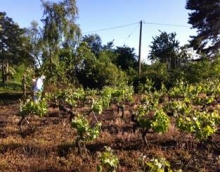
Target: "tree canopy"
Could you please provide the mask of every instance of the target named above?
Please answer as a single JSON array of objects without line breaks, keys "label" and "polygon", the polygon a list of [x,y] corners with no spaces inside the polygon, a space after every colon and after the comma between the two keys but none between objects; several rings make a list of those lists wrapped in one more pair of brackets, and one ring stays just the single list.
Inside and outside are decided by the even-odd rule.
[{"label": "tree canopy", "polygon": [[169,33],[160,31],[160,35],[153,38],[152,44],[150,46],[151,49],[148,58],[152,61],[158,61],[162,63],[166,63],[168,67],[168,68],[172,68],[176,66],[178,50],[179,50],[179,41],[176,40],[176,33]]},{"label": "tree canopy", "polygon": [[187,0],[186,7],[186,9],[193,11],[189,13],[189,19],[188,23],[192,25],[192,29],[193,28],[197,29],[198,35],[194,36],[192,36],[191,44],[194,48],[194,49],[198,51],[209,55],[212,54],[217,54],[219,53],[220,43],[220,4],[219,0]]},{"label": "tree canopy", "polygon": [[93,34],[91,35],[87,35],[83,36],[82,41],[87,43],[89,47],[90,47],[92,52],[97,55],[99,54],[102,49],[102,42],[100,36],[97,34]]},{"label": "tree canopy", "polygon": [[2,68],[2,78],[3,84],[8,78],[9,73],[10,75],[10,70],[8,69],[11,69],[9,65],[16,65],[24,63],[28,63],[31,62],[29,58],[27,61],[27,53],[26,49],[27,44],[25,42],[26,40],[23,34],[24,34],[24,29],[21,29],[18,24],[14,22],[12,18],[8,17],[5,12],[0,12],[0,23],[1,27],[0,34],[0,61]]},{"label": "tree canopy", "polygon": [[56,65],[58,65],[59,59],[59,52],[62,47],[64,47],[70,51],[71,52],[73,52],[73,50],[77,44],[77,42],[81,33],[80,29],[76,23],[75,22],[78,13],[78,9],[76,5],[76,1],[74,0],[64,0],[57,3],[53,2],[46,1],[46,2],[42,0],[42,2],[44,10],[42,22],[43,22],[43,40],[45,48],[44,49],[44,53],[43,58],[47,64],[43,67],[48,68],[52,76],[53,71],[60,67]]},{"label": "tree canopy", "polygon": [[[30,79],[34,73],[42,73],[47,76],[47,83],[55,88],[69,86],[89,88],[102,88],[106,86],[115,86],[122,83],[131,84],[138,89],[146,84],[146,80],[150,79],[156,83],[156,88],[160,88],[164,82],[169,88],[179,79],[184,79],[190,82],[202,80],[212,76],[219,77],[219,66],[218,55],[213,61],[207,60],[210,54],[217,54],[220,45],[219,34],[219,4],[217,0],[209,2],[208,0],[188,0],[186,4],[186,8],[193,11],[189,15],[189,22],[193,28],[198,28],[198,35],[193,37],[191,44],[180,47],[180,43],[176,38],[176,32],[170,33],[160,31],[158,36],[153,37],[148,58],[153,63],[149,65],[142,63],[142,74],[138,74],[138,59],[135,53],[135,49],[127,46],[114,46],[113,40],[105,44],[107,45],[102,45],[102,39],[97,33],[89,35],[82,36],[80,28],[76,22],[78,15],[78,9],[76,5],[76,0],[61,0],[56,2],[41,0],[43,9],[42,21],[42,26],[33,20],[29,28],[22,29],[10,18],[4,12],[0,12],[0,67],[2,71],[3,84],[10,72],[10,67],[22,64],[15,70],[20,74],[18,78],[23,75],[27,65],[33,70]],[[191,61],[191,56],[188,50],[193,48],[199,52],[203,52],[203,54],[199,54],[203,61]],[[24,74],[29,74],[29,71]]]}]

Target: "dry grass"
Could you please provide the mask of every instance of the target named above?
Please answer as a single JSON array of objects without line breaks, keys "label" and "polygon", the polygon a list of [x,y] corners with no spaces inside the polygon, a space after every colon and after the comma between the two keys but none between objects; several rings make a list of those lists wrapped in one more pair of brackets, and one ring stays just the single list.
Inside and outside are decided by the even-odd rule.
[{"label": "dry grass", "polygon": [[[173,169],[183,169],[183,171],[202,171],[217,172],[219,169],[219,152],[211,147],[204,147],[202,148],[197,146],[197,141],[191,139],[192,146],[187,146],[190,137],[180,132],[172,124],[166,133],[162,135],[158,134],[147,134],[147,139],[149,140],[150,150],[143,145],[140,133],[132,134],[132,125],[129,121],[130,114],[128,110],[125,113],[126,120],[121,120],[119,115],[110,110],[104,112],[103,115],[98,116],[98,120],[103,122],[103,130],[99,138],[95,142],[86,143],[87,154],[80,156],[77,154],[77,150],[75,146],[76,131],[71,128],[69,123],[67,117],[62,115],[58,110],[51,111],[49,116],[44,118],[34,117],[31,122],[36,128],[31,132],[27,129],[22,136],[16,122],[21,118],[17,115],[18,109],[18,104],[2,105],[0,112],[0,135],[1,139],[0,146],[0,171],[12,171],[37,172],[41,171],[66,172],[70,171],[79,172],[96,172],[96,167],[99,163],[98,156],[98,152],[102,152],[105,146],[111,147],[119,159],[120,163],[117,172],[129,172],[141,170],[140,158],[145,155],[148,160],[154,157],[164,157],[170,162]],[[220,142],[220,138],[217,133],[213,138],[218,145]],[[89,118],[93,119],[91,114]]]}]

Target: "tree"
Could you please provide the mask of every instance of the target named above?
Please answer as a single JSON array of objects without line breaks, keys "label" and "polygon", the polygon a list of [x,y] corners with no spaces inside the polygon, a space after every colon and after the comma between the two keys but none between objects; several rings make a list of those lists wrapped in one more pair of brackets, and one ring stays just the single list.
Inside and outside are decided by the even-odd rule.
[{"label": "tree", "polygon": [[169,34],[165,32],[161,32],[160,30],[160,35],[155,37],[153,37],[152,45],[150,45],[151,50],[150,51],[148,58],[152,61],[154,62],[158,61],[162,63],[166,63],[168,69],[172,69],[176,67],[177,65],[177,57],[179,49],[179,41],[176,40],[176,33],[171,33]]},{"label": "tree", "polygon": [[112,51],[113,53],[114,49],[114,42],[112,41],[106,43],[106,45],[102,45],[102,41],[100,36],[97,34],[90,34],[92,35],[87,35],[83,36],[81,42],[86,42],[88,46],[94,54],[98,57],[99,53],[100,53],[105,50],[110,51]]},{"label": "tree", "polygon": [[28,46],[29,52],[29,54],[32,58],[34,62],[35,68],[37,68],[41,66],[42,64],[42,59],[43,47],[42,36],[42,32],[40,28],[38,27],[38,23],[36,21],[32,21],[31,24],[32,25],[28,28],[25,28],[25,35],[29,44],[29,48]]},{"label": "tree", "polygon": [[100,89],[107,85],[108,86],[115,86],[126,81],[127,77],[125,73],[121,70],[116,67],[116,65],[111,62],[111,58],[110,57],[112,56],[111,52],[105,50],[101,52],[100,52],[98,57],[93,53],[87,43],[84,42],[80,44],[80,45],[77,49],[78,55],[82,57],[79,58],[82,59],[81,63],[77,67],[77,76],[80,83],[83,87],[88,88],[98,88]]},{"label": "tree", "polygon": [[94,35],[87,35],[83,36],[82,41],[87,43],[91,50],[95,55],[98,55],[103,48],[102,46],[102,42],[100,36],[96,34],[92,34]]},{"label": "tree", "polygon": [[116,65],[117,66],[121,68],[122,70],[126,71],[130,68],[137,69],[138,65],[137,57],[136,56],[134,52],[134,48],[129,48],[131,47],[122,46],[124,47],[117,47],[114,52],[116,53],[116,58],[114,62]]},{"label": "tree", "polygon": [[198,35],[196,36],[191,36],[192,40],[190,41],[191,45],[196,50],[200,53],[204,53],[208,55],[213,55],[219,53],[220,43],[220,4],[219,0],[211,0],[213,1],[207,0],[187,0],[186,7],[186,9],[191,10],[193,11],[189,14],[189,18],[188,23],[192,25],[192,29],[193,28],[197,29]]},{"label": "tree", "polygon": [[51,74],[52,74],[53,70],[56,70],[59,62],[59,51],[61,47],[64,47],[70,51],[73,51],[78,40],[80,35],[80,29],[76,23],[75,22],[78,11],[75,0],[64,0],[57,3],[51,2],[45,2],[42,0],[42,2],[44,10],[43,17],[42,21],[44,25],[43,30],[43,40],[46,48],[45,48],[43,56],[44,57],[44,61],[48,61],[49,58],[49,62],[45,63],[48,67]]},{"label": "tree", "polygon": [[0,60],[2,71],[2,82],[5,83],[8,79],[9,74],[14,71],[13,70],[10,66],[10,64],[18,65],[25,61],[26,52],[24,48],[25,48],[24,43],[25,39],[23,35],[25,29],[21,29],[18,24],[15,23],[12,19],[7,16],[5,12],[0,12],[0,23],[1,27],[0,34]]}]

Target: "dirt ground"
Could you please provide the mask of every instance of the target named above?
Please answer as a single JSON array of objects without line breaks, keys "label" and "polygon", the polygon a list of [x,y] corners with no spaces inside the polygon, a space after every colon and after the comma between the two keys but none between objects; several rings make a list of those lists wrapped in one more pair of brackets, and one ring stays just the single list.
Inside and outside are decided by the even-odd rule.
[{"label": "dirt ground", "polygon": [[[100,137],[96,140],[86,144],[87,154],[86,153],[81,156],[77,154],[77,149],[75,145],[76,131],[71,129],[69,120],[67,115],[61,112],[57,109],[51,109],[47,116],[40,118],[34,115],[29,122],[35,127],[31,130],[27,128],[22,135],[17,122],[22,118],[18,115],[19,109],[19,103],[16,99],[12,101],[1,102],[0,109],[0,171],[7,172],[15,172],[19,171],[26,172],[71,172],[95,172],[98,164],[99,164],[98,153],[104,151],[104,147],[108,146],[112,148],[113,152],[119,159],[119,165],[116,172],[136,172],[144,171],[144,166],[140,159],[144,156],[146,156],[145,160],[148,161],[153,158],[164,157],[170,164],[174,172],[181,168],[183,172],[220,172],[220,133],[213,135],[212,140],[216,145],[207,143],[201,144],[188,134],[180,133],[172,124],[166,134],[148,133],[147,137],[150,147],[149,150],[143,143],[140,132],[133,133],[129,110],[132,105],[126,105],[125,110],[125,120],[122,120],[114,105],[109,109],[104,111],[102,115],[98,115],[98,120],[102,122],[102,131]],[[86,109],[76,109],[82,113],[86,113]],[[94,121],[93,114],[87,117]]]}]

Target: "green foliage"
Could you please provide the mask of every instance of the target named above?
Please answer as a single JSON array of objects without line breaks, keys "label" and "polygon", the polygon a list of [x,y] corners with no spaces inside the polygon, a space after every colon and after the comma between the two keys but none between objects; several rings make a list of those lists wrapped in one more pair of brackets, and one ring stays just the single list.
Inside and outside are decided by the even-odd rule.
[{"label": "green foliage", "polygon": [[185,79],[191,83],[195,83],[208,78],[213,76],[210,75],[211,70],[212,70],[210,61],[204,60],[201,61],[193,63],[189,63],[185,68],[184,70],[185,72]]},{"label": "green foliage", "polygon": [[124,72],[119,69],[112,63],[111,64],[110,57],[113,55],[107,51],[100,53],[98,57],[93,54],[87,45],[88,44],[81,44],[79,48],[78,47],[78,52],[82,53],[81,55],[83,60],[79,67],[77,71],[77,77],[81,85],[85,88],[96,88],[100,89],[105,86],[114,86],[124,82],[127,80],[126,75]]},{"label": "green foliage", "polygon": [[156,110],[154,114],[154,118],[152,122],[152,126],[151,126],[153,130],[154,131],[158,133],[162,133],[166,132],[170,124],[170,120],[169,118],[163,110],[164,109],[158,109],[160,110]]},{"label": "green foliage", "polygon": [[114,61],[113,62],[117,67],[122,69],[123,70],[128,72],[129,68],[132,68],[137,70],[138,62],[134,52],[134,48],[130,48],[125,46],[121,47],[117,47],[114,52],[116,53],[116,57]]},{"label": "green foliage", "polygon": [[[42,1],[42,5],[44,10],[42,22],[43,22],[42,43],[43,48],[42,53],[42,59],[44,63],[43,67],[45,72],[48,72],[47,76],[55,83],[58,81],[66,84],[66,76],[70,69],[67,65],[73,65],[72,63],[68,64],[60,62],[61,61],[60,56],[61,47],[65,47],[65,49],[69,51],[72,55],[75,51],[75,47],[80,35],[80,28],[75,24],[75,20],[77,13],[78,15],[78,10],[76,6],[76,0],[64,0],[60,2],[53,2],[45,1],[47,2]],[[68,56],[67,58],[72,58],[72,56]],[[73,64],[76,65],[78,64]]]},{"label": "green foliage", "polygon": [[169,96],[171,97],[178,98],[182,98],[186,103],[190,103],[194,105],[206,105],[214,102],[217,95],[220,93],[219,80],[217,79],[214,80],[205,80],[199,83],[195,84],[190,84],[182,80],[178,81],[177,82],[174,87],[172,87],[169,91]]},{"label": "green foliage", "polygon": [[165,172],[163,171],[170,172],[174,172],[172,171],[178,172],[182,172],[182,170],[181,169],[177,170],[172,170],[171,167],[170,162],[165,159],[167,158],[161,157],[148,159],[147,156],[143,156],[143,154],[139,159],[142,169],[143,172]]},{"label": "green foliage", "polygon": [[134,90],[132,86],[129,86],[123,83],[118,86],[114,87],[112,93],[112,97],[111,97],[113,102],[119,103],[132,102],[133,100],[133,98]]},{"label": "green foliage", "polygon": [[38,23],[36,21],[32,21],[31,24],[31,26],[27,28],[25,28],[25,36],[28,43],[27,50],[28,48],[28,53],[29,53],[33,61],[33,66],[34,64],[35,68],[40,67],[42,64],[42,52],[44,49],[42,38],[42,31],[39,27]]},{"label": "green foliage", "polygon": [[29,99],[27,99],[23,102],[24,101],[20,101],[20,109],[19,111],[21,116],[26,117],[24,116],[31,115],[37,115],[41,117],[46,114],[48,110],[47,105],[48,107],[46,99],[44,99],[44,98],[37,102],[34,101],[28,98]]},{"label": "green foliage", "polygon": [[[102,114],[104,107],[102,106],[105,106],[105,102],[103,101],[106,99],[97,99],[99,100],[95,100],[93,103],[91,108],[93,112],[97,113],[98,114]],[[107,98],[108,101],[106,106],[108,106],[105,108],[108,108],[110,102]]]},{"label": "green foliage", "polygon": [[213,1],[205,0],[199,1],[191,0],[187,0],[186,7],[187,10],[192,10],[189,14],[189,19],[188,23],[192,25],[192,28],[197,29],[197,35],[192,37],[191,44],[194,48],[196,51],[201,52],[208,54],[218,54],[219,52],[219,46],[220,40],[218,38],[219,34],[219,16],[220,18],[219,9],[220,5],[218,0],[211,0]]},{"label": "green foliage", "polygon": [[138,93],[148,93],[154,91],[153,88],[154,90],[154,83],[151,79],[147,78],[146,77],[146,81],[143,83],[139,83],[139,85],[137,87]]},{"label": "green foliage", "polygon": [[183,97],[187,94],[186,90],[188,83],[182,80],[178,80],[180,81],[177,81],[175,85],[169,90],[169,95],[172,97],[178,98],[179,97]]},{"label": "green foliage", "polygon": [[[1,60],[3,63],[6,59],[8,63],[9,61],[14,64],[19,64],[22,60],[19,61],[18,58],[23,49],[22,44],[22,35],[24,32],[24,30],[20,28],[19,29],[19,25],[15,23],[12,19],[7,16],[5,12],[0,12],[0,21],[2,28],[0,31],[0,33],[1,49],[0,54]],[[8,39],[5,39],[6,38]]]},{"label": "green foliage", "polygon": [[92,141],[98,138],[99,134],[100,134],[101,126],[103,124],[99,123],[96,123],[93,127],[91,126],[90,125],[88,120],[82,115],[79,115],[77,116],[73,119],[71,123],[71,127],[77,130],[77,133],[80,139],[84,141]]},{"label": "green foliage", "polygon": [[99,160],[101,164],[97,166],[97,171],[100,172],[106,171],[111,172],[116,172],[116,169],[119,164],[119,160],[117,156],[113,154],[113,152],[111,148],[106,146],[105,147],[105,151],[101,153],[99,153]]},{"label": "green foliage", "polygon": [[149,172],[161,172],[168,171],[166,172],[170,172],[174,171],[170,169],[170,163],[164,158],[154,158],[150,160],[151,161],[146,162],[146,164],[149,168]]},{"label": "green foliage", "polygon": [[102,43],[100,36],[97,34],[93,34],[91,35],[87,35],[83,36],[82,41],[87,43],[91,50],[91,52],[95,54],[96,55],[97,55],[101,52],[102,48],[103,50]]},{"label": "green foliage", "polygon": [[151,129],[155,132],[162,133],[166,132],[170,124],[170,120],[169,118],[164,111],[162,107],[161,108],[158,101],[160,100],[157,98],[153,96],[155,95],[150,95],[143,104],[138,107],[136,115],[137,117],[137,119],[140,125],[140,127],[147,129]]},{"label": "green foliage", "polygon": [[[22,65],[15,66],[14,69],[16,72],[13,77],[9,81],[0,84],[0,90],[5,91],[22,91],[23,87],[23,82],[25,82],[26,90],[28,92],[32,91],[32,79],[36,77],[35,76],[34,68],[31,67],[33,66],[27,66],[24,64],[20,64]],[[24,79],[26,80],[23,80]]]},{"label": "green foliage", "polygon": [[0,12],[0,25],[1,23],[0,38],[1,45],[0,54],[0,58],[2,71],[2,75],[1,75],[3,83],[9,80],[9,76],[13,76],[16,72],[13,67],[14,66],[19,65],[23,63],[28,64],[32,63],[27,54],[26,47],[27,43],[24,36],[23,37],[24,29],[19,28],[19,25],[14,22],[11,18],[7,17],[6,13],[4,12]]},{"label": "green foliage", "polygon": [[206,139],[210,136],[214,134],[217,130],[217,129],[219,118],[218,112],[215,111],[210,113],[208,112],[201,112],[193,110],[192,110],[190,114],[186,114],[182,115],[177,118],[177,126],[180,130],[185,131],[192,133],[195,133],[195,137],[199,139],[200,140]]},{"label": "green foliage", "polygon": [[160,61],[162,63],[166,63],[168,69],[172,69],[176,67],[177,65],[177,58],[179,47],[179,43],[176,39],[176,33],[171,33],[169,34],[165,32],[161,32],[160,30],[160,35],[154,38],[153,39],[152,44],[150,47],[151,49],[150,54],[148,58],[154,62],[156,61]]},{"label": "green foliage", "polygon": [[21,65],[17,66],[14,67],[14,68],[16,72],[15,73],[13,76],[13,80],[19,82],[21,82],[23,77],[23,75],[25,71],[26,68],[27,70],[27,66]]},{"label": "green foliage", "polygon": [[77,101],[84,101],[86,96],[84,90],[81,88],[67,88],[65,89],[59,89],[54,92],[49,92],[45,93],[45,98],[49,101],[57,104],[58,105],[63,105],[67,104],[72,106],[73,107],[77,107]]},{"label": "green foliage", "polygon": [[[149,80],[154,83],[153,86],[154,90],[159,90],[161,87],[163,83],[164,85],[165,83],[166,87],[170,87],[170,81],[169,83],[170,78],[169,73],[167,70],[166,65],[162,63],[157,62],[153,64],[152,64],[146,68],[146,71],[141,74],[142,75],[137,76],[133,79],[133,83],[134,89],[136,93],[141,93],[145,92],[145,87],[148,87],[148,83],[145,83]],[[152,89],[151,90],[152,92]]]},{"label": "green foliage", "polygon": [[111,87],[107,86],[105,87],[97,93],[95,98],[93,100],[91,108],[93,112],[98,113],[96,114],[100,114],[102,113],[104,109],[108,109],[111,102],[122,104],[126,102],[130,102],[133,101],[133,87],[132,87],[125,85],[121,84],[123,85],[121,85],[117,87]]},{"label": "green foliage", "polygon": [[207,110],[193,108],[198,105],[204,107],[214,102],[216,95],[219,95],[218,86],[218,81],[214,80],[209,82],[200,82],[200,84],[193,85],[185,82],[181,81],[172,89],[169,94],[175,97],[182,97],[178,101],[167,103],[164,108],[168,111],[172,111],[175,115],[177,119],[176,120],[176,124],[179,129],[194,134],[197,139],[201,140],[206,139],[215,133],[219,124],[219,116],[217,111],[210,112]]},{"label": "green foliage", "polygon": [[51,48],[56,45],[60,43],[61,40],[65,43],[71,43],[67,41],[74,40],[78,35],[79,37],[80,30],[76,24],[74,23],[76,16],[78,13],[78,9],[77,9],[75,0],[64,0],[61,2],[56,3],[54,2],[46,2],[42,1],[42,5],[44,9],[44,13],[43,17],[44,17],[42,20],[44,24],[44,40],[48,42],[50,44]]},{"label": "green foliage", "polygon": [[0,83],[0,91],[6,92],[10,92],[21,91],[22,90],[22,86],[21,82],[9,81],[5,83]]}]

